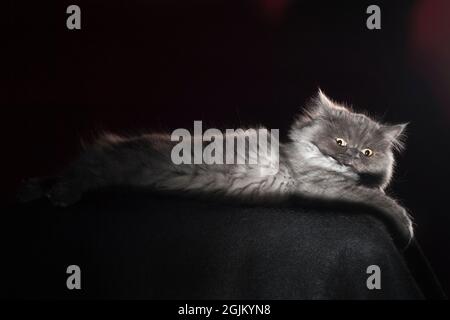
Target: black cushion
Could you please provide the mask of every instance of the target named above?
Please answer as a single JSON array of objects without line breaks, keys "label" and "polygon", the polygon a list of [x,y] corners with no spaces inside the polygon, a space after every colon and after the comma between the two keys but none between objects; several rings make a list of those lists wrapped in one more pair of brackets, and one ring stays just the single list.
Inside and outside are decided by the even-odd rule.
[{"label": "black cushion", "polygon": [[[415,242],[405,252],[396,246],[383,222],[367,212],[349,213],[344,209],[316,209],[312,206],[272,207],[234,205],[212,201],[190,200],[182,197],[154,195],[144,191],[131,190],[110,190],[87,195],[80,203],[68,208],[54,208],[45,200],[10,207],[7,216],[10,220],[4,233],[9,259],[4,260],[6,279],[5,294],[10,297],[31,298],[130,298],[153,299],[416,299],[444,297],[437,281]],[[79,265],[82,273],[82,289],[78,291],[66,289],[66,267],[73,264]],[[371,265],[378,265],[381,270],[381,290],[368,290],[366,268]]]}]

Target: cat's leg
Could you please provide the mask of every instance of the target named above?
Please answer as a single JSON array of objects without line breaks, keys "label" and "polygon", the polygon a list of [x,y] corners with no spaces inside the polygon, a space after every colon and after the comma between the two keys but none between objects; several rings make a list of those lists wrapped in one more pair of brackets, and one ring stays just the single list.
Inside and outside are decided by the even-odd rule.
[{"label": "cat's leg", "polygon": [[96,185],[100,185],[101,175],[106,177],[104,173],[97,169],[106,166],[107,158],[99,156],[99,151],[88,151],[78,160],[74,162],[65,170],[63,175],[56,177],[37,177],[24,180],[19,187],[16,197],[18,201],[23,203],[32,201],[47,197],[54,205],[61,206],[66,206],[77,202],[85,191],[92,189]]},{"label": "cat's leg", "polygon": [[161,136],[149,136],[124,140],[107,146],[94,146],[81,155],[79,159],[70,165],[61,178],[46,195],[53,204],[60,206],[68,206],[78,201],[85,192],[111,186],[128,186],[151,187],[155,186],[157,182],[174,172],[173,164],[170,160],[170,141]]},{"label": "cat's leg", "polygon": [[17,200],[24,203],[32,201],[37,200],[44,197],[50,188],[55,184],[59,177],[37,177],[24,180],[19,187],[17,194]]},{"label": "cat's leg", "polygon": [[125,184],[127,176],[127,170],[134,165],[133,161],[128,160],[126,153],[130,151],[118,145],[113,152],[106,149],[95,149],[89,150],[82,154],[80,158],[70,164],[61,177],[45,194],[54,206],[69,206],[79,201],[84,193],[105,187],[114,186]]},{"label": "cat's leg", "polygon": [[388,222],[393,224],[394,228],[398,231],[403,242],[409,244],[414,235],[413,225],[411,217],[405,208],[400,205],[392,198],[377,189],[373,189],[362,187],[355,187],[347,192],[344,192],[344,196],[352,200],[358,200],[364,204],[367,204],[379,210],[387,220]]},{"label": "cat's leg", "polygon": [[299,193],[304,196],[311,198],[342,202],[352,204],[359,204],[373,208],[382,215],[382,218],[391,226],[395,229],[400,238],[400,242],[407,245],[413,237],[413,226],[411,218],[405,209],[394,200],[378,189],[374,189],[356,185],[353,183],[343,183],[341,178],[337,179],[341,181],[333,181],[333,177],[322,181],[316,181],[313,188],[300,188]]},{"label": "cat's leg", "polygon": [[89,150],[83,154],[80,158],[70,164],[61,177],[53,186],[46,191],[45,196],[56,206],[68,206],[79,201],[83,193],[95,189],[95,186],[108,185],[107,175],[102,168],[107,167],[110,160],[106,157],[102,156],[100,150]]},{"label": "cat's leg", "polygon": [[51,201],[53,205],[63,207],[71,205],[77,202],[81,199],[82,194],[91,188],[85,188],[83,184],[78,179],[68,178],[67,176],[63,176],[61,180],[54,184],[44,195]]}]

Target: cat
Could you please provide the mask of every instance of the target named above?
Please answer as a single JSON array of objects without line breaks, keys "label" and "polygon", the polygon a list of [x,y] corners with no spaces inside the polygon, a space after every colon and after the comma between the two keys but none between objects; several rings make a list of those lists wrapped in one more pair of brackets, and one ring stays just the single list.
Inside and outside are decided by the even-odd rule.
[{"label": "cat", "polygon": [[[105,187],[125,185],[145,187],[164,192],[191,193],[208,197],[215,196],[259,203],[282,203],[296,196],[327,201],[334,200],[366,205],[377,209],[399,232],[401,237],[408,243],[413,237],[413,224],[407,211],[384,192],[392,177],[394,165],[394,151],[402,149],[406,124],[389,125],[379,123],[364,114],[356,113],[346,106],[333,101],[320,90],[295,120],[288,133],[289,141],[281,144],[276,158],[266,159],[265,165],[233,164],[185,164],[177,165],[172,162],[170,156],[174,143],[168,134],[147,134],[129,138],[111,134],[104,134],[67,168],[56,182],[44,187],[41,179],[31,179],[21,193],[20,198],[25,202],[45,195],[56,206],[66,206],[77,202],[85,192]],[[270,170],[275,162],[278,170]]]}]

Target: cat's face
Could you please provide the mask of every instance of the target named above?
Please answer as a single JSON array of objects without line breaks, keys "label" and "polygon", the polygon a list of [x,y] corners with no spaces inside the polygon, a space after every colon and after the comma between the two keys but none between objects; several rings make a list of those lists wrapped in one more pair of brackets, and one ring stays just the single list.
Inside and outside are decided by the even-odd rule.
[{"label": "cat's face", "polygon": [[299,118],[292,128],[290,135],[293,140],[303,140],[311,142],[319,149],[324,156],[330,157],[359,175],[361,182],[366,185],[373,187],[385,187],[391,178],[394,164],[393,149],[400,146],[399,138],[406,125],[382,125],[364,115],[352,112],[348,109],[329,100],[321,91],[318,97],[308,111]]}]

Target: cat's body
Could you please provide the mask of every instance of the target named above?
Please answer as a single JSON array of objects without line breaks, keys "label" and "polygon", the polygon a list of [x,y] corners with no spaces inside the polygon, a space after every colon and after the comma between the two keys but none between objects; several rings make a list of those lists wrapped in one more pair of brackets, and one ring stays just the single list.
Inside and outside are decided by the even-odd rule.
[{"label": "cat's body", "polygon": [[296,196],[327,200],[340,200],[352,203],[360,203],[374,207],[396,226],[403,239],[410,240],[413,235],[412,223],[406,211],[383,191],[391,179],[394,164],[393,149],[400,145],[399,137],[405,125],[388,126],[380,124],[361,114],[357,114],[329,100],[321,91],[318,96],[304,114],[297,119],[290,131],[290,142],[280,145],[278,154],[266,160],[263,164],[174,164],[171,158],[171,150],[175,144],[167,134],[151,134],[130,138],[108,135],[103,136],[63,173],[62,178],[48,190],[41,189],[35,179],[29,186],[28,192],[23,193],[23,198],[28,199],[45,194],[55,205],[68,205],[77,201],[84,192],[104,187],[122,185],[141,186],[160,191],[170,191],[210,196],[227,197],[241,201],[268,203],[282,202]]}]

